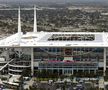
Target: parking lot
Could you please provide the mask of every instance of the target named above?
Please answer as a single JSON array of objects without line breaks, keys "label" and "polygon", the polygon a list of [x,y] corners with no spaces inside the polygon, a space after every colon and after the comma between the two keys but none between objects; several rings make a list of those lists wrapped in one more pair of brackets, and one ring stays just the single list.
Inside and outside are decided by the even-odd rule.
[{"label": "parking lot", "polygon": [[88,82],[81,80],[79,81],[75,83],[74,83],[71,81],[59,81],[53,82],[53,81],[49,83],[49,82],[46,81],[36,82],[33,83],[33,87],[38,88],[44,89],[47,90],[92,90],[90,89],[95,90],[99,90],[97,89],[98,87],[98,83],[97,86],[95,82],[95,84],[91,82]]}]

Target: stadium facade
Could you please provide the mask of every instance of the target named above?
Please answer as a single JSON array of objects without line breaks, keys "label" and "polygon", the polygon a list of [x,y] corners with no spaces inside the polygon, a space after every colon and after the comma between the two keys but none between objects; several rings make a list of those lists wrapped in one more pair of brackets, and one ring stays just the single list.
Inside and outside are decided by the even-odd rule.
[{"label": "stadium facade", "polygon": [[103,70],[104,75],[108,64],[107,60],[108,54],[108,33],[104,32],[46,32],[40,31],[42,32],[37,32],[37,27],[36,12],[36,8],[34,8],[34,28],[33,32],[27,32],[25,35],[21,30],[20,10],[20,7],[18,11],[19,12],[18,17],[18,32],[6,38],[2,38],[0,41],[0,48],[2,49],[0,61],[0,71],[2,72],[6,72],[11,75],[21,75],[21,74],[24,69],[31,68],[31,73],[33,76],[34,70],[51,70],[54,72],[58,72],[62,74],[72,74],[77,71],[86,71],[91,72],[92,70],[95,74],[97,70]]}]

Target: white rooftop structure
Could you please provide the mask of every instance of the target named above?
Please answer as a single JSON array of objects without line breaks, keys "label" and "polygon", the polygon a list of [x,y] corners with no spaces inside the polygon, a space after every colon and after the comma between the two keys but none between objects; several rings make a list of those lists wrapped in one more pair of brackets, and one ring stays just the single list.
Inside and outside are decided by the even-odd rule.
[{"label": "white rooftop structure", "polygon": [[[37,33],[33,32],[29,32],[25,34],[21,33],[21,37],[19,37],[19,33],[17,33],[4,39],[0,40],[0,47],[108,47],[108,33],[103,33],[105,32],[101,33],[97,32],[98,33],[84,32],[35,32]],[[75,39],[75,40],[72,39],[68,40],[70,39],[60,40],[62,39],[58,40],[60,39],[56,40],[58,39],[54,40],[54,39],[52,40],[48,40],[52,37],[55,36],[56,39],[56,34],[57,36],[57,37],[61,35],[62,36],[58,38],[65,38],[63,37],[68,38],[64,36],[66,36],[77,35],[77,39],[80,34],[80,36],[86,35],[87,36],[93,35],[91,36],[94,36],[94,39],[92,40],[80,40],[78,39],[79,40]],[[21,39],[19,43],[19,38]],[[71,38],[73,38],[72,36]]]}]

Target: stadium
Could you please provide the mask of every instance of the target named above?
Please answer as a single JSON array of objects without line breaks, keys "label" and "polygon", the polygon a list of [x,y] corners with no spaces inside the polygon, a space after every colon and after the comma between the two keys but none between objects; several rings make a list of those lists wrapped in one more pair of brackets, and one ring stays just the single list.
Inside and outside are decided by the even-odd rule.
[{"label": "stadium", "polygon": [[18,31],[17,33],[5,38],[1,38],[0,41],[0,47],[2,50],[0,57],[0,69],[1,73],[7,73],[10,75],[21,75],[22,71],[29,68],[31,69],[31,75],[33,75],[35,70],[50,70],[55,73],[55,72],[59,72],[61,74],[73,74],[74,72],[83,71],[93,72],[96,73],[96,71],[101,70],[103,70],[103,74],[105,74],[106,69],[108,65],[107,59],[108,55],[108,48],[107,50],[108,44],[108,33],[104,32],[46,32],[40,31],[42,32],[37,32],[37,23],[36,12],[36,8],[34,8],[34,27],[33,32],[31,32],[23,33],[21,30],[21,26],[20,7],[18,11],[19,12],[18,17]]}]

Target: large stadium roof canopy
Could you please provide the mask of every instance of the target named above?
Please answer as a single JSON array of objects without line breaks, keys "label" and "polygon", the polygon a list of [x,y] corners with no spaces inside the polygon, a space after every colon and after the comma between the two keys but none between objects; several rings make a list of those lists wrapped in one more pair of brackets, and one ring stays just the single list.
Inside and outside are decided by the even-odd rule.
[{"label": "large stadium roof canopy", "polygon": [[4,39],[1,39],[0,42],[0,47],[108,47],[108,33],[102,32],[93,33],[91,32],[29,32],[25,34],[21,33],[20,37],[19,38],[19,33],[17,33],[8,37]]}]

